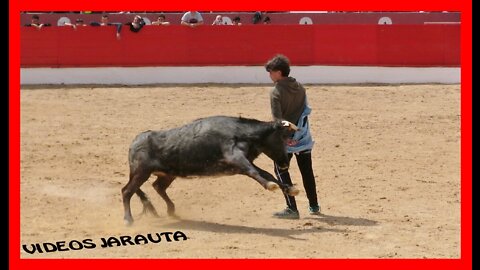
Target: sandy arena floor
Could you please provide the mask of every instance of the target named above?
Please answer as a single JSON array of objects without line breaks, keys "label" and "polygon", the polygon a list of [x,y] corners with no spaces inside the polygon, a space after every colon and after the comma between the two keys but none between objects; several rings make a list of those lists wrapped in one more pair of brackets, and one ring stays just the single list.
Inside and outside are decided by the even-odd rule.
[{"label": "sandy arena floor", "polygon": [[[60,243],[60,248],[69,250],[29,254],[20,247],[22,258],[40,257],[111,258],[127,257],[146,258],[441,258],[459,258],[460,252],[460,85],[416,85],[328,86],[306,85],[312,110],[311,118],[312,132],[316,142],[313,154],[313,164],[323,216],[309,216],[307,202],[296,163],[292,160],[291,174],[302,192],[296,197],[302,217],[298,220],[277,220],[271,214],[286,207],[281,192],[268,192],[249,177],[237,175],[228,177],[177,179],[167,191],[176,205],[179,219],[167,217],[165,204],[151,186],[154,176],[142,186],[159,212],[160,218],[141,214],[142,206],[137,196],[132,197],[132,207],[135,223],[130,228],[124,225],[120,190],[128,180],[127,152],[130,142],[139,132],[149,129],[169,129],[187,123],[199,117],[218,115],[244,116],[270,121],[269,93],[270,85],[206,85],[184,86],[171,85],[146,87],[21,87],[21,242],[31,250],[31,244]],[[133,238],[181,230],[189,240],[143,244],[101,248],[102,238],[129,236]],[[272,161],[261,155],[256,164],[272,173]],[[82,250],[78,242],[84,241]]]}]

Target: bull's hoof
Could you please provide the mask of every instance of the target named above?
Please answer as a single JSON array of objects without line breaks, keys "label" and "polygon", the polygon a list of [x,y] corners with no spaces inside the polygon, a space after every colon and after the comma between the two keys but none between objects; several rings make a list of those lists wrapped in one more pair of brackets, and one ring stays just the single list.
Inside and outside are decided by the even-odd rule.
[{"label": "bull's hoof", "polygon": [[133,219],[124,219],[124,222],[125,226],[131,226],[133,223]]},{"label": "bull's hoof", "polygon": [[270,191],[276,191],[274,190],[279,189],[279,185],[273,182],[268,182],[266,185],[266,189]]},{"label": "bull's hoof", "polygon": [[290,196],[297,196],[299,194],[300,190],[295,187],[291,186],[293,187],[289,187],[287,191],[287,194]]}]

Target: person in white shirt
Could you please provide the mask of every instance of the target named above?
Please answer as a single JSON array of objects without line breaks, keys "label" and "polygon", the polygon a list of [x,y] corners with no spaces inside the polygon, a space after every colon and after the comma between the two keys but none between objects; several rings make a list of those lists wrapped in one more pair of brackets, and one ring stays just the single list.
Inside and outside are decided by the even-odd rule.
[{"label": "person in white shirt", "polygon": [[200,25],[203,25],[204,23],[202,15],[197,11],[189,11],[185,13],[184,14],[181,19],[181,25],[185,25],[191,27],[196,27]]},{"label": "person in white shirt", "polygon": [[212,24],[213,25],[222,25],[224,24],[222,18],[222,16],[221,15],[217,15],[215,19]]}]

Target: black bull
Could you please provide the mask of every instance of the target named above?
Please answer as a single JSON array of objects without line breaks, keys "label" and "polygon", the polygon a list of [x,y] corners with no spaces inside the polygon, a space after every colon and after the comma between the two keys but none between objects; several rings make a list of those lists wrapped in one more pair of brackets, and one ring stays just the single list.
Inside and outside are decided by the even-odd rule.
[{"label": "black bull", "polygon": [[262,152],[284,169],[288,167],[288,158],[285,145],[285,141],[297,127],[287,121],[277,122],[263,122],[259,120],[224,116],[215,116],[200,119],[181,127],[163,131],[146,131],[139,134],[132,142],[129,149],[129,164],[130,170],[129,181],[122,189],[122,193],[124,209],[124,219],[127,225],[133,222],[129,200],[135,192],[142,201],[144,212],[150,211],[157,216],[155,209],[140,187],[152,174],[158,177],[153,183],[154,188],[167,204],[167,213],[174,216],[175,206],[165,191],[176,177],[224,175],[242,174],[251,177],[268,190],[274,190],[280,187],[284,193],[294,196],[298,194],[298,189],[281,183],[269,173],[252,163]]}]

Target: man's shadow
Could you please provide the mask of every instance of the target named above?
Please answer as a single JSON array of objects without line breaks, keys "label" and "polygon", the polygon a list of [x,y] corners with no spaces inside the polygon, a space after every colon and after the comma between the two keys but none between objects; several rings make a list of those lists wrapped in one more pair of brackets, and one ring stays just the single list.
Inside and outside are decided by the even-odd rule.
[{"label": "man's shadow", "polygon": [[312,215],[309,217],[304,218],[312,220],[313,219],[317,221],[323,222],[331,226],[339,225],[348,226],[374,226],[378,224],[378,222],[376,221],[363,218],[356,218],[340,216],[336,216],[320,214],[321,215]]},{"label": "man's shadow", "polygon": [[298,229],[289,229],[266,227],[258,227],[239,225],[224,224],[213,222],[197,220],[186,219],[178,216],[174,218],[174,222],[167,224],[168,227],[174,228],[180,230],[191,230],[212,232],[219,233],[230,233],[251,234],[266,235],[278,237],[288,238],[296,240],[307,240],[295,236],[317,232],[328,232],[345,233],[349,231],[345,229],[330,228],[314,225],[311,221],[313,220],[323,222],[331,226],[339,225],[350,226],[373,226],[378,223],[375,221],[366,219],[326,215],[317,215],[313,216],[305,217]]}]

